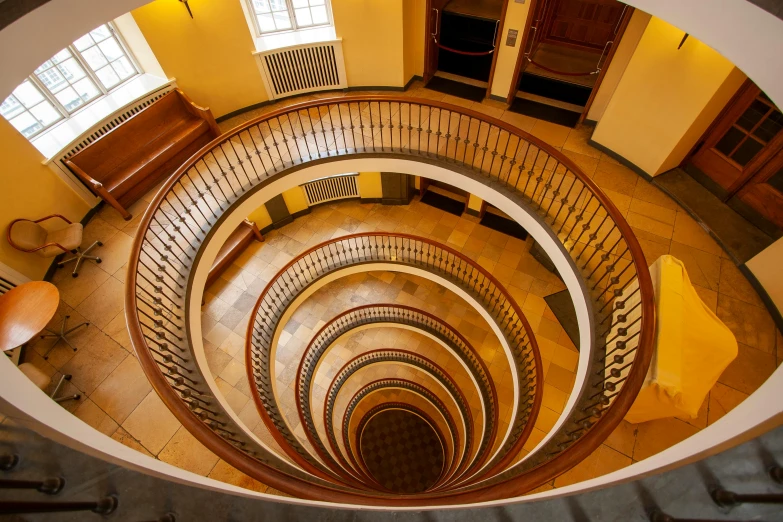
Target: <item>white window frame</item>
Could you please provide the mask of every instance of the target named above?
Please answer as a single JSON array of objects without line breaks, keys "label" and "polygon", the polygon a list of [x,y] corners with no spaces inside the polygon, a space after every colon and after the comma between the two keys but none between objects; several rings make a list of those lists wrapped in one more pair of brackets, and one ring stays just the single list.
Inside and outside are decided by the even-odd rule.
[{"label": "white window frame", "polygon": [[292,2],[292,0],[283,0],[286,5],[290,20],[293,28],[262,32],[258,23],[257,15],[253,4],[253,0],[243,0],[245,3],[249,17],[251,18],[256,37],[262,37],[279,34],[333,26],[333,18],[331,4],[331,0],[324,0],[327,13],[327,23],[315,25],[302,26],[298,26]]},{"label": "white window frame", "polygon": [[101,93],[70,112],[65,108],[51,91],[47,88],[34,71],[25,79],[30,81],[40,92],[47,101],[63,116],[33,134],[26,136],[27,140],[32,140],[75,115],[138,76],[144,72],[119,31],[110,20],[104,24],[108,27],[112,35],[117,41],[134,69],[135,73],[108,89],[103,84],[96,74],[88,64],[86,60],[76,48],[73,42],[65,47],[79,64]]}]

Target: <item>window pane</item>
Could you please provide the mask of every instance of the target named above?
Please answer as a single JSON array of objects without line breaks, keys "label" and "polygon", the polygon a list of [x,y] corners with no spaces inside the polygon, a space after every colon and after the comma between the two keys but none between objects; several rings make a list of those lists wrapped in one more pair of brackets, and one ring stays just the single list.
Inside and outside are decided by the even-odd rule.
[{"label": "window pane", "polygon": [[271,14],[262,14],[257,16],[259,28],[262,33],[267,32],[272,32],[276,30],[274,20]]},{"label": "window pane", "polygon": [[285,0],[269,0],[272,11],[283,11],[287,10]]},{"label": "window pane", "polygon": [[297,24],[300,26],[309,26],[313,23],[309,8],[305,8],[301,9],[296,9],[295,13]]},{"label": "window pane", "polygon": [[7,120],[19,114],[25,110],[21,103],[12,95],[4,100],[2,104],[0,104],[0,112]]},{"label": "window pane", "polygon": [[313,20],[314,25],[328,24],[328,18],[327,11],[325,6],[317,6],[312,8],[311,9]]},{"label": "window pane", "polygon": [[778,134],[783,126],[783,115],[779,111],[775,110],[761,124],[753,133],[756,136],[766,142],[768,142]]},{"label": "window pane", "polygon": [[72,58],[57,66],[57,68],[68,81],[72,83],[86,76],[86,74],[80,64],[73,58]]},{"label": "window pane", "polygon": [[120,78],[111,66],[107,66],[95,72],[101,82],[105,88],[109,89],[116,85],[120,82]]},{"label": "window pane", "polygon": [[72,57],[71,52],[67,49],[63,49],[54,56],[51,60],[54,63],[60,63]]},{"label": "window pane", "polygon": [[43,128],[43,125],[36,120],[29,112],[26,112],[21,115],[11,120],[10,123],[20,132],[26,137],[30,137]]},{"label": "window pane", "polygon": [[95,43],[91,36],[87,34],[75,41],[74,45],[79,51],[83,51],[91,46]]},{"label": "window pane", "polygon": [[750,107],[740,116],[736,123],[738,126],[748,131],[750,131],[761,119],[769,110],[769,106],[757,100],[754,100]]},{"label": "window pane", "polygon": [[746,135],[741,131],[734,127],[731,127],[715,146],[717,150],[726,156],[728,156]]},{"label": "window pane", "polygon": [[308,0],[293,0],[292,2],[294,9],[308,7]]},{"label": "window pane", "polygon": [[70,113],[84,103],[80,96],[76,92],[73,87],[69,87],[64,89],[55,95],[58,100],[65,108]]},{"label": "window pane", "polygon": [[41,93],[29,80],[25,80],[22,84],[13,91],[13,95],[25,106],[30,108],[44,99]]},{"label": "window pane", "polygon": [[86,78],[74,84],[74,88],[79,95],[84,101],[88,101],[96,97],[101,95],[101,92],[90,78]]},{"label": "window pane", "polygon": [[127,57],[123,57],[111,64],[114,70],[121,79],[124,80],[135,74],[135,70]]},{"label": "window pane", "polygon": [[289,29],[292,27],[288,12],[277,12],[273,14],[276,26],[280,30],[285,29]]},{"label": "window pane", "polygon": [[752,138],[747,138],[731,157],[735,162],[744,167],[750,160],[754,158],[757,153],[762,150],[763,146],[761,143]]},{"label": "window pane", "polygon": [[61,118],[60,113],[47,101],[39,104],[30,110],[34,117],[45,126],[48,126],[57,121]]},{"label": "window pane", "polygon": [[68,82],[56,67],[44,71],[37,75],[41,81],[48,89],[54,93],[68,86]]},{"label": "window pane", "polygon": [[111,31],[109,27],[104,24],[95,29],[89,33],[91,37],[92,36],[97,43],[111,36]]},{"label": "window pane", "polygon": [[269,13],[271,10],[267,1],[265,0],[253,0],[253,4],[256,14],[263,13]]},{"label": "window pane", "polygon": [[113,38],[100,43],[99,47],[105,56],[109,61],[113,61],[123,56],[124,54],[122,49],[117,42]]},{"label": "window pane", "polygon": [[96,70],[102,67],[108,63],[106,59],[100,51],[97,46],[89,49],[81,53],[83,57],[91,69]]}]

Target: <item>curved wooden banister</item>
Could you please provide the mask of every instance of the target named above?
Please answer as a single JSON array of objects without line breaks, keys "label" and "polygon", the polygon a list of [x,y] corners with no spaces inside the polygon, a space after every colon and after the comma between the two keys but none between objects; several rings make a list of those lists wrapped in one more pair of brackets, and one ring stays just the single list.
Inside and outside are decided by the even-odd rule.
[{"label": "curved wooden banister", "polygon": [[[166,181],[145,212],[133,242],[126,281],[125,310],[131,340],[143,370],[163,402],[198,440],[232,466],[274,487],[303,498],[355,504],[414,506],[469,503],[513,497],[555,478],[592,453],[618,426],[643,384],[652,355],[655,330],[653,287],[642,251],[628,223],[607,196],[573,162],[555,148],[501,120],[454,105],[406,97],[373,95],[314,100],[277,109],[248,122],[210,142],[197,152]],[[188,312],[193,269],[212,227],[237,203],[240,195],[265,180],[286,175],[290,167],[338,157],[360,156],[368,153],[418,159],[464,174],[469,170],[503,186],[529,212],[538,214],[550,226],[586,281],[596,320],[597,349],[607,350],[607,341],[599,331],[604,321],[615,324],[612,314],[629,298],[624,292],[634,280],[640,300],[637,344],[633,349],[633,361],[617,390],[589,410],[574,409],[558,435],[524,462],[498,464],[481,482],[461,485],[461,489],[413,496],[389,496],[363,491],[308,474],[264,449],[241,429],[212,393],[191,353]],[[597,383],[586,381],[578,405],[589,405]],[[590,361],[591,370],[609,369],[612,364]],[[565,437],[567,423],[574,437]],[[535,149],[532,165],[526,156]],[[349,126],[341,119],[347,114]]]}]

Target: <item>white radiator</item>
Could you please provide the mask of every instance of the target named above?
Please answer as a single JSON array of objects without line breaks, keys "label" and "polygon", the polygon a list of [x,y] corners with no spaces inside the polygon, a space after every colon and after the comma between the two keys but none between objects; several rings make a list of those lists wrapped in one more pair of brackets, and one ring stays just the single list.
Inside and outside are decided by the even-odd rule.
[{"label": "white radiator", "polygon": [[358,173],[324,178],[302,185],[310,206],[317,204],[335,200],[359,197],[358,178]]},{"label": "white radiator", "polygon": [[13,288],[30,280],[30,279],[3,263],[0,263],[0,296]]},{"label": "white radiator", "polygon": [[347,86],[341,40],[300,45],[256,53],[262,73],[267,93],[270,99],[275,99],[307,92],[335,89],[341,89]]}]

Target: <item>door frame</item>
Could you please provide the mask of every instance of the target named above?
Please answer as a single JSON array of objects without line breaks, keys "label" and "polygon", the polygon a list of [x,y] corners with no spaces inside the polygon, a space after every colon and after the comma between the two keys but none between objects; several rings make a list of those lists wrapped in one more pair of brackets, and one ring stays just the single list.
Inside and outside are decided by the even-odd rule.
[{"label": "door frame", "polygon": [[[433,50],[434,44],[432,38],[432,22],[431,17],[433,9],[432,4],[432,0],[426,0],[425,9],[425,28],[424,65],[423,78],[425,85],[434,75],[437,70],[430,70],[430,62],[429,57]],[[496,69],[499,51],[501,45],[508,5],[510,0],[503,0],[502,8],[500,18],[497,25],[498,29],[494,42],[495,50],[493,54],[492,60],[485,97],[490,98],[494,75]],[[438,27],[442,19],[442,8],[437,19]],[[534,3],[539,0],[530,0]],[[439,34],[438,30],[435,34]]]},{"label": "door frame", "polygon": [[[605,77],[607,71],[624,35],[626,29],[635,10],[632,6],[626,5],[618,23],[618,29],[613,42],[607,54],[600,71],[584,109],[577,122],[577,125],[583,123],[594,101],[596,95]],[[510,91],[506,101],[510,105],[517,95],[519,82],[523,69],[525,53],[530,35],[530,28],[533,16],[528,16],[526,23],[524,35],[517,58]],[[531,0],[529,14],[535,13],[534,9],[541,0]]]}]

